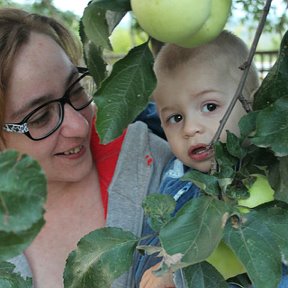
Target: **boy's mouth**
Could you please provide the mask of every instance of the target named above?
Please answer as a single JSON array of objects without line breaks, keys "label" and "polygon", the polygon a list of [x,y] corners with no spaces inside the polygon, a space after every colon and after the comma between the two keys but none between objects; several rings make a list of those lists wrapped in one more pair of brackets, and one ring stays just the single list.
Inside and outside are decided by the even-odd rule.
[{"label": "boy's mouth", "polygon": [[193,160],[200,161],[204,160],[211,156],[211,155],[213,152],[213,151],[209,145],[202,144],[198,144],[191,147],[188,152],[189,157]]}]

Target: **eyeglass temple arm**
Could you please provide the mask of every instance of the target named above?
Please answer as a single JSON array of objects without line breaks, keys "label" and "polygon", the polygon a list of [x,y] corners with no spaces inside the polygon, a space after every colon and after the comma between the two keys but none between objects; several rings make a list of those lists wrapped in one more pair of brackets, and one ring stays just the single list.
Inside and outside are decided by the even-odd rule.
[{"label": "eyeglass temple arm", "polygon": [[23,134],[28,132],[29,130],[27,124],[28,123],[23,123],[25,124],[4,124],[3,129],[4,131],[9,132],[14,132]]},{"label": "eyeglass temple arm", "polygon": [[84,67],[78,66],[77,69],[79,73],[89,73],[89,72],[88,68]]}]

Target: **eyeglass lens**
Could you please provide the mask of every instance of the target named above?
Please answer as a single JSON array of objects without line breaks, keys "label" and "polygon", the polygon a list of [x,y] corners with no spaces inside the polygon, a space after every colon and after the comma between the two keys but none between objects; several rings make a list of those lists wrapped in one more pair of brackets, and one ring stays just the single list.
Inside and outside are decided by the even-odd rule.
[{"label": "eyeglass lens", "polygon": [[49,135],[55,131],[59,127],[62,122],[64,115],[63,116],[64,110],[64,104],[68,103],[77,111],[85,108],[91,103],[93,95],[95,91],[95,85],[91,76],[87,75],[83,78],[76,80],[76,82],[72,84],[62,98],[48,103],[33,113],[27,120],[27,124],[31,137],[36,140],[44,137]]}]

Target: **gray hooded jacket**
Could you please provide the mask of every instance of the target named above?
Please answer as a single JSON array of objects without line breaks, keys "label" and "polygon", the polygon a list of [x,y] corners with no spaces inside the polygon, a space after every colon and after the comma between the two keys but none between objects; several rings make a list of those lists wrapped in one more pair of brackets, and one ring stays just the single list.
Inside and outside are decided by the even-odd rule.
[{"label": "gray hooded jacket", "polygon": [[[137,236],[141,236],[144,215],[141,206],[143,200],[147,194],[158,192],[162,172],[167,162],[172,156],[168,146],[167,142],[151,132],[145,124],[141,122],[137,122],[129,125],[128,130],[123,143],[112,182],[109,188],[109,194],[108,213],[106,225],[110,227],[119,227],[125,230],[129,230]],[[23,277],[32,277],[31,269],[23,253],[9,261],[16,265],[15,271],[20,272]],[[113,284],[112,288],[134,288],[134,283],[132,269],[130,271],[119,278]]]}]

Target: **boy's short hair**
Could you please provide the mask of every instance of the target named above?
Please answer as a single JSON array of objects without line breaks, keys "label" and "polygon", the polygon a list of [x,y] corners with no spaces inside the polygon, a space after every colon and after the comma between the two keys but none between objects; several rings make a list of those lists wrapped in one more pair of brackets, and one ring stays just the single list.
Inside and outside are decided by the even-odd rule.
[{"label": "boy's short hair", "polygon": [[[239,37],[225,30],[215,39],[207,44],[192,48],[185,48],[172,44],[165,44],[158,53],[155,61],[154,68],[156,75],[159,73],[170,73],[172,72],[181,65],[186,65],[192,61],[207,61],[211,62],[211,65],[224,65],[228,68],[230,75],[234,81],[239,82],[243,72],[239,67],[247,60],[249,52],[247,45]],[[254,93],[259,86],[259,78],[257,69],[254,63],[252,63],[249,72],[243,91],[243,96],[249,101],[251,101]]]}]

